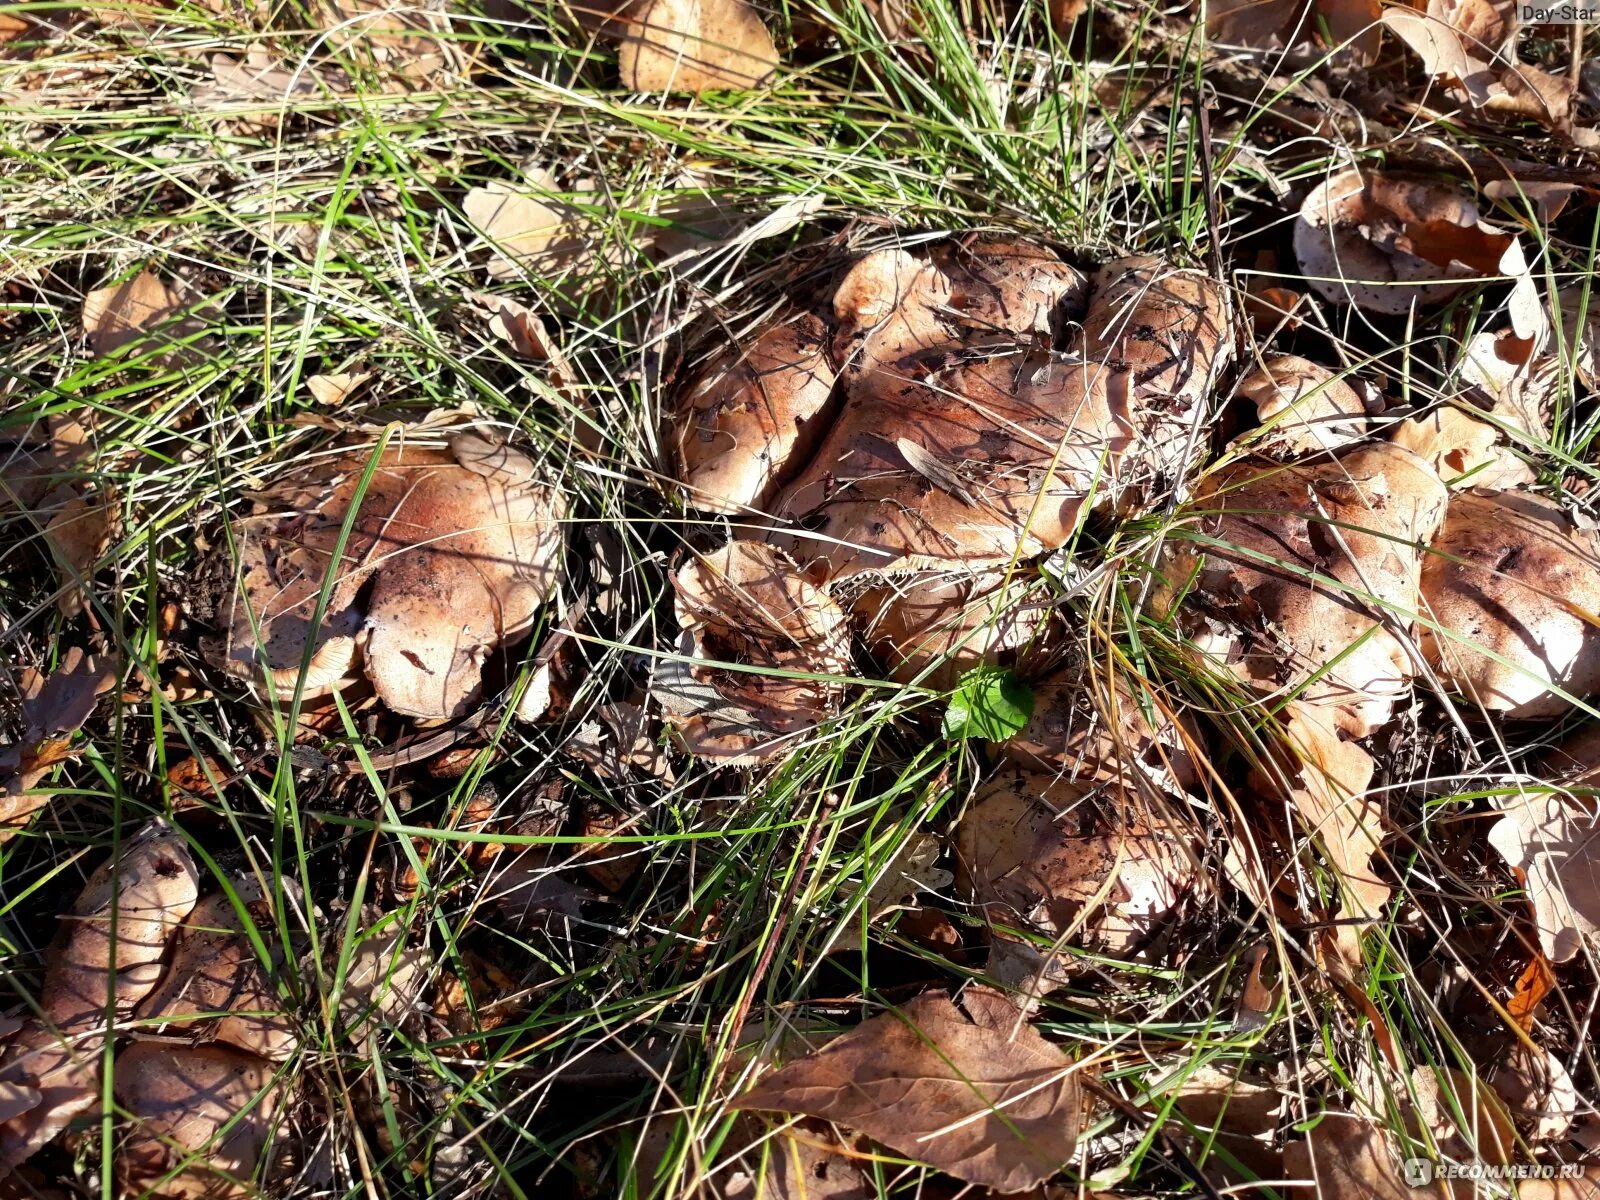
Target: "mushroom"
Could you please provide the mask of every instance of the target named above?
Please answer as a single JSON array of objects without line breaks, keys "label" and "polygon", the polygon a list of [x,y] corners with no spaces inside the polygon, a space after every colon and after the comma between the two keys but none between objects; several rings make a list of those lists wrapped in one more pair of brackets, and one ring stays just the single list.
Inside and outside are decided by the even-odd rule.
[{"label": "mushroom", "polygon": [[[1183,840],[1168,828],[1135,815],[1125,780],[1103,785],[1035,772],[1011,772],[981,787],[954,833],[958,883],[987,920],[1000,959],[989,971],[1013,984],[1035,975],[1050,983],[1059,982],[1070,972],[1075,957],[1065,950],[1069,944],[1123,959],[1134,954],[1167,922],[1196,881],[1196,866]],[[1010,974],[1019,966],[1025,973],[1019,978]],[[1042,941],[1048,949],[1041,953],[1034,945]]]},{"label": "mushroom", "polygon": [[19,1089],[34,1102],[0,1125],[0,1161],[14,1165],[28,1158],[76,1117],[99,1102],[101,1050],[108,1032],[108,1000],[115,1018],[126,1017],[157,983],[169,938],[195,905],[198,877],[182,838],[160,821],[145,828],[91,875],[71,912],[64,939],[49,956],[39,1001],[41,1014],[28,1020],[6,1047],[0,1062],[0,1083]]},{"label": "mushroom", "polygon": [[1518,238],[1482,222],[1474,199],[1456,188],[1401,176],[1351,169],[1331,175],[1304,199],[1293,232],[1294,252],[1310,286],[1327,300],[1380,314],[1404,315],[1415,305],[1442,305],[1475,279],[1511,278],[1514,282],[1510,313],[1519,337],[1533,337],[1547,320]]},{"label": "mushroom", "polygon": [[774,319],[746,346],[736,345],[718,355],[687,390],[676,438],[680,478],[689,491],[689,503],[711,511],[734,512],[766,504],[775,482],[793,456],[805,457],[816,437],[815,419],[828,405],[836,375],[827,353],[827,328],[820,318],[810,313],[789,313]]},{"label": "mushroom", "polygon": [[[295,1026],[271,984],[268,972],[247,935],[239,912],[227,892],[218,892],[198,903],[177,933],[171,963],[159,986],[140,1004],[139,1015],[146,1019],[164,1018],[172,1024],[157,1028],[198,1041],[216,1041],[276,1062],[291,1055],[297,1042]],[[247,876],[234,885],[239,901],[258,928],[264,928],[269,942],[274,940],[271,905],[257,880]]]},{"label": "mushroom", "polygon": [[678,735],[693,751],[711,756],[741,758],[771,754],[816,724],[837,701],[841,685],[815,676],[845,676],[850,668],[848,619],[839,605],[803,576],[783,552],[761,542],[736,541],[711,554],[688,561],[675,577],[677,615],[691,660],[686,669],[689,685],[677,699],[691,701],[677,724]]},{"label": "mushroom", "polygon": [[1148,693],[1150,716],[1127,684],[1118,679],[1103,699],[1080,672],[1059,675],[1034,686],[1034,709],[1022,730],[996,747],[999,754],[1011,764],[1031,771],[1053,773],[1080,783],[1109,783],[1140,777],[1169,790],[1186,791],[1199,778],[1194,755],[1202,745],[1199,731],[1187,715],[1173,716],[1158,693]]},{"label": "mushroom", "polygon": [[250,1200],[263,1194],[254,1182],[284,1103],[283,1089],[272,1064],[257,1056],[222,1045],[180,1047],[154,1042],[137,1042],[117,1056],[115,1082],[116,1098],[132,1119],[116,1150],[115,1169],[120,1188],[128,1195],[152,1194],[176,1200]]},{"label": "mushroom", "polygon": [[[320,624],[310,627],[345,517],[356,498],[369,456],[355,452],[316,462],[277,484],[268,495],[276,511],[235,521],[234,538],[240,554],[237,587],[218,615],[227,635],[207,649],[229,672],[257,682],[281,698],[322,695],[344,688],[363,672],[380,699],[396,713],[429,720],[457,717],[478,697],[484,662],[501,644],[527,629],[560,580],[560,491],[534,483],[534,463],[477,435],[457,434],[447,450],[402,444],[385,449],[361,499]],[[308,640],[315,646],[303,682],[300,670]]]},{"label": "mushroom", "polygon": [[1291,354],[1269,354],[1237,384],[1236,393],[1254,406],[1262,431],[1252,448],[1277,457],[1292,458],[1335,449],[1362,439],[1367,429],[1367,408],[1361,396],[1349,383],[1323,366]]},{"label": "mushroom", "polygon": [[1380,443],[1357,446],[1316,462],[1294,465],[1233,464],[1206,480],[1191,507],[1192,537],[1172,540],[1161,564],[1157,606],[1168,610],[1181,601],[1183,623],[1201,653],[1258,688],[1274,692],[1297,690],[1304,702],[1331,710],[1338,727],[1351,736],[1364,737],[1385,723],[1416,670],[1406,639],[1418,601],[1421,548],[1433,537],[1445,510],[1446,490],[1426,462],[1404,448]]},{"label": "mushroom", "polygon": [[1429,619],[1419,637],[1422,650],[1448,685],[1485,710],[1514,718],[1550,717],[1567,711],[1571,703],[1558,691],[1581,698],[1600,690],[1600,548],[1593,533],[1576,528],[1554,503],[1529,493],[1467,490],[1452,497],[1443,524],[1421,569],[1423,612]]},{"label": "mushroom", "polygon": [[[775,500],[774,514],[785,525],[771,537],[821,583],[869,571],[885,574],[997,565],[1062,546],[1087,510],[1181,467],[1195,412],[1229,344],[1222,336],[1226,313],[1219,289],[1204,275],[1174,270],[1151,258],[1123,260],[1101,268],[1075,354],[1060,354],[1041,346],[1032,330],[993,330],[974,343],[972,332],[943,319],[959,285],[936,264],[894,250],[892,263],[871,255],[848,274],[834,299],[850,361],[843,374],[847,402],[809,462]],[[1005,309],[1016,326],[1042,306]],[[1063,303],[1069,280],[1055,275]]]},{"label": "mushroom", "polygon": [[1004,663],[1030,674],[1049,662],[1053,640],[1049,635],[1061,622],[1054,599],[1030,595],[1026,582],[1016,578],[1007,586],[1004,572],[953,572],[911,580],[889,579],[882,586],[865,589],[851,604],[852,615],[869,649],[897,682],[917,681],[936,688],[951,688],[965,671],[983,663]]},{"label": "mushroom", "polygon": [[[764,505],[773,522],[763,539],[815,587],[807,602],[828,617],[842,603],[894,677],[947,683],[976,662],[1012,659],[1036,669],[1048,660],[1030,649],[1053,616],[995,593],[1020,559],[1062,547],[1091,507],[1123,501],[1185,467],[1208,388],[1231,347],[1224,294],[1209,277],[1150,258],[1121,259],[1098,271],[1082,326],[1070,337],[1070,319],[1085,306],[1085,277],[1046,248],[1022,241],[976,235],[921,247],[882,248],[855,260],[836,283],[827,315],[782,313],[741,351],[719,353],[685,388],[675,408],[677,454],[691,503],[719,512]],[[662,701],[696,723],[685,740],[700,753],[746,756],[752,741],[779,728],[721,687],[720,697],[686,703],[684,673],[668,665]],[[812,668],[830,674],[846,649],[843,640]],[[745,649],[741,663],[772,666],[772,651]],[[799,732],[791,718],[819,706],[786,704],[781,727]]]}]

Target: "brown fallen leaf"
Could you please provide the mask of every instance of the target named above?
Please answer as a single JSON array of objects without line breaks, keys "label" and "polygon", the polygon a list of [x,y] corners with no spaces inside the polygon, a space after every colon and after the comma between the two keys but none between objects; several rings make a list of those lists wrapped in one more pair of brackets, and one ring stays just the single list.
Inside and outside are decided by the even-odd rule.
[{"label": "brown fallen leaf", "polygon": [[1284,1150],[1284,1165],[1288,1179],[1307,1182],[1287,1190],[1291,1196],[1313,1196],[1335,1200],[1442,1200],[1450,1194],[1442,1182],[1431,1191],[1412,1187],[1402,1174],[1400,1153],[1389,1133],[1381,1126],[1361,1118],[1330,1114],[1306,1132],[1305,1138],[1290,1143]]},{"label": "brown fallen leaf", "polygon": [[86,582],[94,572],[95,564],[105,552],[119,529],[119,514],[114,495],[108,490],[87,495],[69,494],[60,505],[51,511],[44,530],[45,539],[57,568],[59,592],[57,604],[62,615],[70,618],[83,610],[88,604]]},{"label": "brown fallen leaf", "polygon": [[577,381],[577,376],[557,343],[548,331],[539,315],[530,308],[508,297],[482,292],[470,292],[467,297],[473,304],[489,313],[488,329],[501,341],[510,347],[513,353],[528,360],[548,363],[552,381],[558,389],[571,388]]},{"label": "brown fallen leaf", "polygon": [[1594,801],[1582,801],[1551,791],[1527,794],[1508,806],[1487,836],[1490,843],[1510,865],[1524,873],[1528,895],[1533,903],[1541,946],[1551,962],[1560,963],[1574,958],[1586,943],[1593,948],[1600,933],[1600,822],[1591,810]]},{"label": "brown fallen leaf", "polygon": [[0,1058],[0,1082],[37,1091],[40,1102],[0,1126],[0,1160],[12,1165],[24,1161],[100,1098],[101,1051],[107,1034],[108,1001],[113,1019],[124,1019],[157,983],[168,940],[194,905],[199,880],[183,839],[162,822],[154,822],[125,843],[120,854],[94,871],[73,907],[64,941],[49,957],[39,1001],[42,1012],[13,1037]]},{"label": "brown fallen leaf", "polygon": [[1377,54],[1381,35],[1377,24],[1380,8],[1378,0],[1291,0],[1219,0],[1207,8],[1207,36],[1210,41],[1259,49],[1278,48],[1306,41],[1313,36],[1359,63],[1370,62]]},{"label": "brown fallen leaf", "polygon": [[1527,1127],[1529,1139],[1536,1141],[1555,1141],[1567,1135],[1582,1101],[1576,1084],[1558,1056],[1541,1047],[1533,1047],[1517,1039],[1502,1061],[1495,1065],[1489,1081],[1495,1092],[1506,1105],[1510,1116]]},{"label": "brown fallen leaf", "polygon": [[558,276],[580,270],[599,254],[594,222],[577,207],[563,198],[567,192],[546,170],[529,169],[526,181],[520,185],[497,180],[468,190],[463,200],[462,211],[492,252],[486,269],[493,280],[519,279],[525,275]]},{"label": "brown fallen leaf", "polygon": [[100,696],[111,689],[117,678],[116,667],[107,659],[85,655],[81,649],[72,646],[63,652],[58,669],[47,678],[30,666],[19,679],[24,730],[20,742],[0,747],[0,843],[9,838],[49,797],[32,791],[51,768],[75,754],[70,744],[73,734],[89,719]]},{"label": "brown fallen leaf", "polygon": [[1072,1160],[1081,1118],[1078,1083],[1070,1060],[1038,1034],[1000,993],[974,986],[962,994],[959,1004],[943,991],[927,993],[846,1033],[815,1053],[787,1065],[732,1102],[734,1109],[779,1111],[818,1117],[854,1129],[895,1151],[965,1181],[1008,1193],[1038,1186]]},{"label": "brown fallen leaf", "polygon": [[282,105],[298,99],[347,91],[350,82],[342,73],[302,63],[290,69],[261,45],[251,45],[241,59],[225,53],[214,54],[210,60],[214,81],[211,87],[196,90],[191,96],[193,106],[201,111],[233,101],[250,100]]},{"label": "brown fallen leaf", "polygon": [[1326,714],[1303,704],[1290,704],[1281,733],[1282,742],[1251,776],[1252,791],[1286,805],[1306,833],[1314,838],[1338,876],[1341,891],[1340,920],[1332,941],[1344,963],[1355,967],[1362,961],[1356,925],[1377,919],[1392,889],[1376,876],[1370,863],[1382,840],[1381,808],[1367,794],[1376,763],[1358,744],[1342,740]]},{"label": "brown fallen leaf", "polygon": [[[189,306],[181,289],[146,268],[128,279],[88,292],[83,301],[82,324],[92,352],[97,357],[108,356],[159,328],[164,341],[173,342],[192,334],[199,326],[197,319],[176,320]],[[194,352],[191,348],[178,354],[181,359]]]},{"label": "brown fallen leaf", "polygon": [[1493,5],[1481,0],[1430,0],[1424,12],[1398,5],[1384,9],[1380,21],[1422,60],[1425,72],[1445,83],[1453,95],[1476,108],[1531,118],[1554,132],[1572,133],[1573,82],[1518,61],[1514,45],[1515,13],[1511,5]]},{"label": "brown fallen leaf", "polygon": [[762,85],[780,65],[776,47],[756,11],[742,0],[641,0],[627,11],[618,59],[623,86],[630,91],[699,94],[717,90],[747,90]]},{"label": "brown fallen leaf", "polygon": [[306,378],[306,387],[316,401],[325,408],[335,408],[343,404],[352,394],[373,377],[371,372],[316,374]]},{"label": "brown fallen leaf", "polygon": [[1504,278],[1513,284],[1507,308],[1518,337],[1539,338],[1548,324],[1538,289],[1517,237],[1483,222],[1473,198],[1453,187],[1399,176],[1353,169],[1333,174],[1305,198],[1292,233],[1295,253],[1310,286],[1328,301],[1382,314],[1402,315],[1414,307],[1445,303],[1475,279]]},{"label": "brown fallen leaf", "polygon": [[1540,225],[1547,225],[1557,219],[1577,194],[1592,194],[1594,189],[1584,184],[1567,182],[1509,178],[1488,181],[1484,186],[1484,194],[1520,213],[1531,207],[1535,218]]}]

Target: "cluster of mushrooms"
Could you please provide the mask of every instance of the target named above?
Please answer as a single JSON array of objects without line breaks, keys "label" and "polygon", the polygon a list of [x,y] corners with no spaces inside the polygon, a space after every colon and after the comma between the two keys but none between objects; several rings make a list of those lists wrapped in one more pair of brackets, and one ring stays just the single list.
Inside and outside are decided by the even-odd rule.
[{"label": "cluster of mushrooms", "polygon": [[[1078,960],[1068,946],[1126,956],[1148,941],[1201,881],[1197,853],[1168,818],[1195,782],[1204,755],[1198,729],[1116,684],[1094,688],[1080,665],[1059,673],[1062,609],[1048,603],[1014,604],[1016,566],[1064,547],[1092,513],[1130,511],[1177,490],[1207,455],[1212,393],[1235,345],[1227,293],[1209,276],[1149,257],[1109,262],[1088,279],[1045,247],[1013,240],[972,237],[867,253],[841,274],[828,311],[779,310],[750,336],[703,360],[674,413],[679,475],[690,505],[726,516],[736,539],[683,565],[674,581],[686,666],[673,682],[675,738],[692,754],[746,764],[799,744],[842,704],[855,634],[890,678],[941,687],[974,664],[1000,661],[1041,679],[1031,726],[998,748],[999,773],[980,786],[953,835],[960,884],[992,928],[991,972],[1013,985],[1052,984]],[[1327,950],[1357,956],[1353,922],[1375,918],[1387,891],[1370,866],[1382,835],[1380,813],[1365,793],[1375,764],[1358,742],[1386,724],[1419,676],[1473,711],[1518,719],[1556,715],[1600,687],[1600,552],[1592,535],[1530,489],[1534,473],[1510,449],[1513,434],[1546,439],[1532,369],[1474,378],[1450,404],[1406,420],[1381,419],[1382,397],[1305,358],[1273,353],[1245,365],[1234,394],[1254,407],[1255,428],[1235,439],[1179,506],[1154,563],[1150,611],[1172,617],[1189,651],[1273,728],[1251,783],[1268,800],[1284,801],[1341,872],[1343,924]],[[1524,366],[1536,350],[1509,331],[1478,349]]]},{"label": "cluster of mushrooms", "polygon": [[[1377,396],[1302,358],[1271,354],[1248,365],[1236,389],[1257,420],[1185,494],[1207,449],[1215,390],[1236,346],[1228,292],[1209,275],[1145,257],[1111,261],[1088,278],[1045,246],[974,236],[870,251],[841,271],[825,309],[787,308],[697,363],[669,416],[680,481],[690,504],[739,532],[719,549],[691,554],[673,579],[682,653],[661,659],[653,687],[679,746],[714,763],[752,764],[805,743],[841,708],[862,650],[894,681],[942,689],[975,664],[1006,662],[1034,679],[1033,719],[1007,742],[952,833],[958,883],[991,930],[991,974],[1022,990],[1056,986],[1096,951],[1124,958],[1143,950],[1203,880],[1199,854],[1176,815],[1209,768],[1199,727],[1118,680],[1099,688],[1070,656],[1064,608],[1018,597],[1018,567],[1067,548],[1091,517],[1172,506],[1145,598],[1183,634],[1182,644],[1269,726],[1251,787],[1288,805],[1340,870],[1344,924],[1328,951],[1353,954],[1351,923],[1376,918],[1388,891],[1371,867],[1382,824],[1367,790],[1375,764],[1358,742],[1386,724],[1419,676],[1474,710],[1515,719],[1551,717],[1600,687],[1600,553],[1591,534],[1537,493],[1507,434],[1543,435],[1537,394],[1471,395],[1421,416],[1384,421]],[[489,657],[526,633],[561,579],[563,500],[528,460],[484,436],[391,429],[381,450],[339,450],[295,466],[228,526],[226,584],[208,606],[211,660],[279,702],[363,691],[395,714],[424,723],[460,718],[482,700]],[[17,1164],[98,1102],[109,1017],[138,1019],[140,1034],[116,1051],[116,1098],[137,1118],[116,1153],[121,1184],[176,1195],[243,1195],[266,1153],[296,1035],[239,913],[266,915],[265,898],[243,883],[204,899],[182,839],[159,824],[132,840],[91,879],[49,961],[40,1010],[10,1032],[0,1062],[0,1156]],[[1531,353],[1503,337],[1490,351]]]},{"label": "cluster of mushrooms", "polygon": [[200,899],[198,873],[182,837],[160,822],[145,827],[91,875],[48,958],[38,1009],[11,1031],[0,1050],[0,1161],[7,1169],[19,1164],[100,1103],[107,1039],[133,1022],[134,1036],[115,1052],[114,1087],[117,1104],[134,1118],[126,1125],[112,1161],[121,1193],[216,1198],[258,1195],[253,1182],[288,1095],[280,1066],[293,1053],[297,1034],[239,917],[243,910],[259,925],[266,909],[263,896],[246,881]]}]

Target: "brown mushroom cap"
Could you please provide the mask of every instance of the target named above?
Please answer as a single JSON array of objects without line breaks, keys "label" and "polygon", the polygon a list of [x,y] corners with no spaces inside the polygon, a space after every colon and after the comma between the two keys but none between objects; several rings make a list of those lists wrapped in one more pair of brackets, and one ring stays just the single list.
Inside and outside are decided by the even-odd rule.
[{"label": "brown mushroom cap", "polygon": [[1171,545],[1160,569],[1168,587],[1184,589],[1190,629],[1197,630],[1210,617],[1219,623],[1201,649],[1254,685],[1270,690],[1306,685],[1301,697],[1310,705],[1331,709],[1340,728],[1354,737],[1366,736],[1386,722],[1414,673],[1412,658],[1397,633],[1407,628],[1417,607],[1421,552],[1443,517],[1447,491],[1426,463],[1406,449],[1382,443],[1356,446],[1330,459],[1302,465],[1265,466],[1257,460],[1234,464],[1206,481],[1195,504],[1197,541]]},{"label": "brown mushroom cap", "polygon": [[1018,941],[1023,932],[1124,957],[1133,954],[1168,918],[1195,881],[1195,867],[1180,838],[1167,830],[1151,827],[1115,801],[1121,789],[1112,788],[1110,803],[1103,807],[1093,799],[1097,785],[1034,772],[1004,774],[980,789],[954,833],[958,878],[963,889],[983,911],[997,940]]},{"label": "brown mushroom cap", "polygon": [[[201,900],[178,931],[170,963],[160,984],[139,1007],[140,1017],[175,1019],[168,1032],[198,1041],[214,1040],[271,1060],[286,1059],[297,1043],[295,1028],[245,931],[239,912],[225,891]],[[269,906],[256,879],[244,878],[235,889],[269,946],[276,939]]]},{"label": "brown mushroom cap", "polygon": [[[1192,410],[1226,348],[1221,292],[1203,275],[1169,270],[1153,259],[1126,260],[1101,271],[1085,324],[1082,356],[1053,353],[1030,331],[1013,329],[978,338],[949,318],[963,285],[935,264],[895,250],[866,258],[846,277],[834,299],[851,364],[845,372],[847,404],[807,466],[775,501],[774,512],[790,525],[772,536],[820,582],[867,571],[888,572],[993,565],[1058,547],[1073,533],[1086,507],[1179,466],[1191,434]],[[1005,315],[1038,324],[1043,300],[1009,305]],[[1071,279],[1059,273],[1048,277],[1066,303]]]},{"label": "brown mushroom cap", "polygon": [[[849,674],[849,625],[845,613],[827,594],[806,579],[783,553],[764,543],[736,540],[714,553],[686,562],[675,577],[677,617],[697,661],[688,668],[691,677],[757,729],[776,734],[797,733],[811,728],[830,711],[840,692],[840,683],[767,673],[776,672],[842,676]],[[686,727],[699,739],[711,738],[701,749],[719,756],[741,756],[762,740],[754,730],[724,729],[719,734],[691,722],[678,721],[680,732]],[[720,663],[760,668],[754,671],[731,670]],[[717,739],[733,739],[724,746]]]},{"label": "brown mushroom cap", "polygon": [[1192,752],[1202,744],[1199,730],[1185,714],[1173,719],[1159,706],[1153,708],[1154,723],[1125,685],[1118,681],[1105,703],[1094,698],[1080,672],[1035,684],[1033,712],[1022,730],[996,747],[998,753],[1015,767],[1064,777],[1082,784],[1114,783],[1138,772],[1156,783],[1186,790],[1199,779]]},{"label": "brown mushroom cap", "polygon": [[1295,355],[1270,354],[1237,384],[1237,394],[1254,405],[1259,423],[1267,427],[1254,447],[1269,454],[1297,457],[1334,449],[1361,439],[1367,429],[1367,410],[1363,399],[1349,383],[1321,365]]},{"label": "brown mushroom cap", "polygon": [[274,490],[291,515],[247,518],[236,526],[242,569],[241,585],[226,615],[230,630],[220,654],[225,668],[246,678],[259,678],[283,699],[294,695],[307,638],[318,644],[304,692],[319,695],[349,683],[360,660],[379,697],[394,711],[414,717],[447,718],[460,714],[478,694],[483,660],[505,639],[525,629],[559,580],[561,494],[532,482],[534,466],[526,459],[476,436],[457,436],[450,451],[401,444],[386,449],[361,502],[321,626],[313,632],[308,626],[345,517],[369,459],[359,453],[316,464]]},{"label": "brown mushroom cap", "polygon": [[1577,529],[1553,503],[1528,493],[1466,491],[1454,496],[1421,571],[1423,610],[1440,628],[1421,627],[1418,641],[1443,678],[1472,702],[1515,719],[1559,715],[1571,706],[1554,688],[1582,698],[1600,690],[1600,630],[1594,623],[1600,610],[1600,548],[1592,534]]},{"label": "brown mushroom cap", "polygon": [[132,1120],[114,1159],[119,1184],[126,1194],[140,1194],[152,1189],[157,1196],[186,1200],[249,1200],[262,1194],[253,1183],[284,1099],[270,1062],[225,1046],[186,1047],[139,1041],[123,1051],[116,1060],[115,1091]]},{"label": "brown mushroom cap", "polygon": [[1049,632],[1060,620],[1053,600],[1027,596],[1025,581],[1015,578],[1007,588],[1003,571],[919,576],[886,582],[883,586],[865,589],[852,603],[852,616],[865,641],[892,679],[903,682],[918,680],[934,688],[951,688],[962,673],[983,663],[1001,663],[1029,673],[1044,666],[1051,652]]},{"label": "brown mushroom cap", "polygon": [[827,352],[828,329],[816,315],[794,312],[770,323],[746,345],[737,346],[713,360],[688,388],[677,421],[677,445],[682,481],[688,488],[690,504],[712,511],[731,512],[762,506],[794,457],[805,458],[815,443],[814,419],[825,409],[833,390],[835,373]]},{"label": "brown mushroom cap", "polygon": [[118,1015],[126,1015],[156,984],[168,940],[195,904],[198,877],[181,836],[159,822],[145,828],[91,875],[73,908],[64,941],[50,954],[40,999],[44,1020],[32,1019],[7,1045],[0,1061],[0,1082],[32,1089],[40,1096],[37,1104],[0,1125],[0,1162],[20,1163],[99,1099],[101,1048],[107,1029],[108,995]]}]

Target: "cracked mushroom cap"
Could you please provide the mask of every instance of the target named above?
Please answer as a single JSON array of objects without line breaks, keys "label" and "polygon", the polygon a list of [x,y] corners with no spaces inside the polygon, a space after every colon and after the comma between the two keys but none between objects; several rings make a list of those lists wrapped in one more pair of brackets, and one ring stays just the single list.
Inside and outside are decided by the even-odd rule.
[{"label": "cracked mushroom cap", "polygon": [[155,1042],[137,1042],[120,1053],[115,1064],[115,1095],[131,1119],[116,1152],[115,1171],[124,1195],[152,1194],[177,1200],[250,1200],[264,1194],[252,1181],[258,1173],[284,1103],[282,1083],[275,1081],[272,1063],[224,1045],[187,1047]]},{"label": "cracked mushroom cap", "polygon": [[[1172,270],[1151,259],[1124,260],[1101,271],[1081,336],[1083,354],[1058,354],[1037,332],[1043,317],[1079,294],[1066,272],[1055,272],[1032,301],[975,305],[971,266],[954,275],[938,262],[895,249],[866,257],[846,276],[835,296],[845,404],[808,463],[774,501],[774,515],[786,524],[771,536],[820,583],[871,570],[885,573],[996,565],[1061,546],[1088,507],[1179,466],[1191,432],[1191,406],[1202,397],[1226,348],[1222,294],[1205,276]],[[1013,327],[989,329],[998,315]]]},{"label": "cracked mushroom cap", "polygon": [[1528,493],[1465,491],[1453,495],[1441,529],[1421,567],[1422,609],[1440,628],[1420,627],[1419,640],[1426,656],[1446,682],[1470,702],[1513,718],[1555,717],[1571,707],[1554,689],[1582,698],[1600,690],[1600,629],[1594,624],[1600,609],[1600,548],[1593,534],[1576,528],[1555,504]]},{"label": "cracked mushroom cap", "polygon": [[1362,398],[1350,384],[1323,366],[1292,354],[1270,354],[1237,385],[1236,394],[1255,406],[1258,422],[1265,427],[1253,448],[1272,455],[1293,458],[1335,449],[1361,439],[1367,431],[1367,408]]},{"label": "cracked mushroom cap", "polygon": [[1169,607],[1181,592],[1184,621],[1202,652],[1259,689],[1272,693],[1303,686],[1302,700],[1330,711],[1342,731],[1363,738],[1385,723],[1416,671],[1412,656],[1402,640],[1417,609],[1422,547],[1432,538],[1444,514],[1447,491],[1425,461],[1401,447],[1380,443],[1355,446],[1327,460],[1295,465],[1267,465],[1256,459],[1233,464],[1207,480],[1192,507],[1194,540],[1170,545],[1161,569],[1167,589],[1158,602]]},{"label": "cracked mushroom cap", "polygon": [[[764,543],[737,540],[715,552],[687,561],[675,576],[675,610],[694,660],[688,668],[689,681],[709,695],[691,698],[690,712],[678,712],[677,731],[691,752],[738,759],[757,750],[767,754],[781,745],[772,735],[802,734],[832,711],[842,690],[840,682],[792,677],[783,672],[842,677],[850,673],[848,616],[826,593],[806,579],[783,553]],[[740,671],[718,663],[760,669]],[[724,708],[731,714],[718,720],[717,710]]]},{"label": "cracked mushroom cap", "polygon": [[380,698],[393,712],[435,720],[460,715],[478,697],[484,660],[505,640],[525,630],[559,581],[562,501],[558,490],[535,484],[535,466],[523,456],[474,435],[457,435],[448,451],[404,444],[386,449],[361,501],[322,623],[309,628],[345,515],[356,498],[367,455],[355,453],[317,462],[275,487],[272,496],[288,514],[249,517],[234,526],[241,559],[239,587],[220,617],[229,625],[225,644],[214,652],[227,670],[260,681],[282,698],[293,697],[307,640],[317,645],[303,693],[312,697],[342,688],[363,670]]},{"label": "cracked mushroom cap", "polygon": [[885,665],[890,678],[903,682],[918,681],[938,689],[950,689],[964,672],[985,663],[1009,666],[1026,673],[1041,669],[1050,659],[1052,640],[1048,635],[1061,622],[1056,604],[1048,596],[1030,595],[1026,580],[1016,578],[1007,586],[1004,572],[960,573],[901,578],[864,590],[851,605],[854,621],[875,658]]},{"label": "cracked mushroom cap", "polygon": [[[1135,805],[1119,785],[1108,788],[1035,771],[1003,775],[981,788],[953,834],[959,884],[983,913],[997,942],[1039,941],[1084,947],[1120,958],[1131,956],[1163,926],[1196,881],[1196,867],[1181,837],[1133,815]],[[1056,966],[1069,967],[1072,957],[1057,952]]]},{"label": "cracked mushroom cap", "polygon": [[[165,1018],[173,1022],[165,1031],[197,1041],[223,1043],[276,1062],[288,1058],[297,1043],[295,1027],[245,931],[241,916],[226,892],[218,892],[198,903],[176,935],[172,957],[162,981],[138,1008],[142,1018]],[[236,884],[239,899],[270,946],[276,938],[270,905],[255,878],[244,878]]]}]

